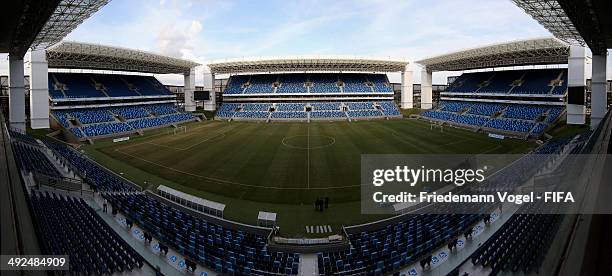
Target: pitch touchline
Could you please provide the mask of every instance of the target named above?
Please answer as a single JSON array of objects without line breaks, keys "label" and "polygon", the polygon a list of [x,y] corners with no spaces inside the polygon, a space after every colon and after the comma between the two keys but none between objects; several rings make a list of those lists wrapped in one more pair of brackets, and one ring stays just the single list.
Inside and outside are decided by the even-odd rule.
[{"label": "pitch touchline", "polygon": [[329,187],[316,187],[312,188],[288,187],[261,186],[241,183],[210,177],[200,175],[187,172],[166,166],[125,152],[115,149],[116,152],[138,159],[147,163],[151,164],[167,169],[180,173],[196,177],[205,179],[222,184],[235,185],[253,188],[259,188],[281,190],[318,190],[339,189],[359,187],[362,186],[361,184],[357,185],[352,185]]}]

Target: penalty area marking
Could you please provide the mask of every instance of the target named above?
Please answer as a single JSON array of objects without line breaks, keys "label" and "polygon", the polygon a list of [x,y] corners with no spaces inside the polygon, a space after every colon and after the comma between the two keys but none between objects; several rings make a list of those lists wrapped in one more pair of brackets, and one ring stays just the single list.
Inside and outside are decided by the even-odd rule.
[{"label": "penalty area marking", "polygon": [[[292,136],[288,136],[283,138],[282,140],[282,144],[286,147],[296,149],[306,150],[319,149],[328,147],[333,146],[336,142],[335,138],[331,137],[332,136],[320,135],[296,135]],[[292,145],[290,142],[291,139],[297,138],[300,137],[305,137],[309,140],[307,142],[308,146],[302,146]],[[327,138],[327,144],[320,145],[310,146],[311,142],[310,139],[313,137],[322,137]]]},{"label": "penalty area marking", "polygon": [[[148,144],[152,145],[166,148],[171,149],[178,151],[183,151],[188,150],[203,143],[208,142],[212,142],[218,140],[218,138],[223,138],[227,136],[227,134],[225,134],[232,130],[230,130],[224,131],[229,128],[230,128],[230,126],[224,127],[226,128],[221,129],[221,133],[218,133],[206,139],[200,141],[192,145],[188,146],[184,148],[180,148],[152,142],[148,141],[144,141],[141,143],[135,143],[131,145],[129,145],[123,148],[129,148],[137,146],[143,144]],[[189,132],[191,133],[186,134],[187,138],[188,137],[195,132]],[[171,135],[174,136],[178,136],[176,135]]]}]

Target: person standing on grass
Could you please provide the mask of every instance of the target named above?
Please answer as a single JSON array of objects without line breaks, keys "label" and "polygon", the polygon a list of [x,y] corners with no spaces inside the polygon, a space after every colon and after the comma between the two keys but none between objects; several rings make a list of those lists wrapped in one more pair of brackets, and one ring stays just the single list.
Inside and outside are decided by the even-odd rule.
[{"label": "person standing on grass", "polygon": [[324,205],[325,209],[328,209],[329,203],[329,197],[325,197]]}]

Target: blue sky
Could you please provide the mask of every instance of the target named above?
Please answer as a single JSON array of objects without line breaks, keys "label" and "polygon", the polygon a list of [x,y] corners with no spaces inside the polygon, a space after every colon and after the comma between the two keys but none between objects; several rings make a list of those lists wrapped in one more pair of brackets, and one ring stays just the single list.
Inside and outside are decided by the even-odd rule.
[{"label": "blue sky", "polygon": [[[305,55],[317,54],[328,55],[350,55],[397,58],[415,60],[460,49],[504,41],[546,36],[551,34],[508,0],[283,0],[113,0],[70,34],[66,39],[134,48],[205,62],[216,59],[258,56]],[[162,81],[169,83],[183,83],[178,76],[161,76]],[[445,74],[438,74],[434,76],[434,83],[446,83]]]}]

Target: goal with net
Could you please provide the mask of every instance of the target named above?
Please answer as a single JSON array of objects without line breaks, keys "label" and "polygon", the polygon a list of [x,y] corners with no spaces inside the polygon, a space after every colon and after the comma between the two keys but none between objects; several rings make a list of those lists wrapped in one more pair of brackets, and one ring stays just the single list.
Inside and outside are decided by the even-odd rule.
[{"label": "goal with net", "polygon": [[174,135],[182,133],[186,133],[187,131],[187,126],[179,126],[175,128],[168,129],[167,134],[172,134]]},{"label": "goal with net", "polygon": [[443,132],[443,123],[439,122],[431,122],[430,126],[430,130],[439,129],[442,134]]}]

